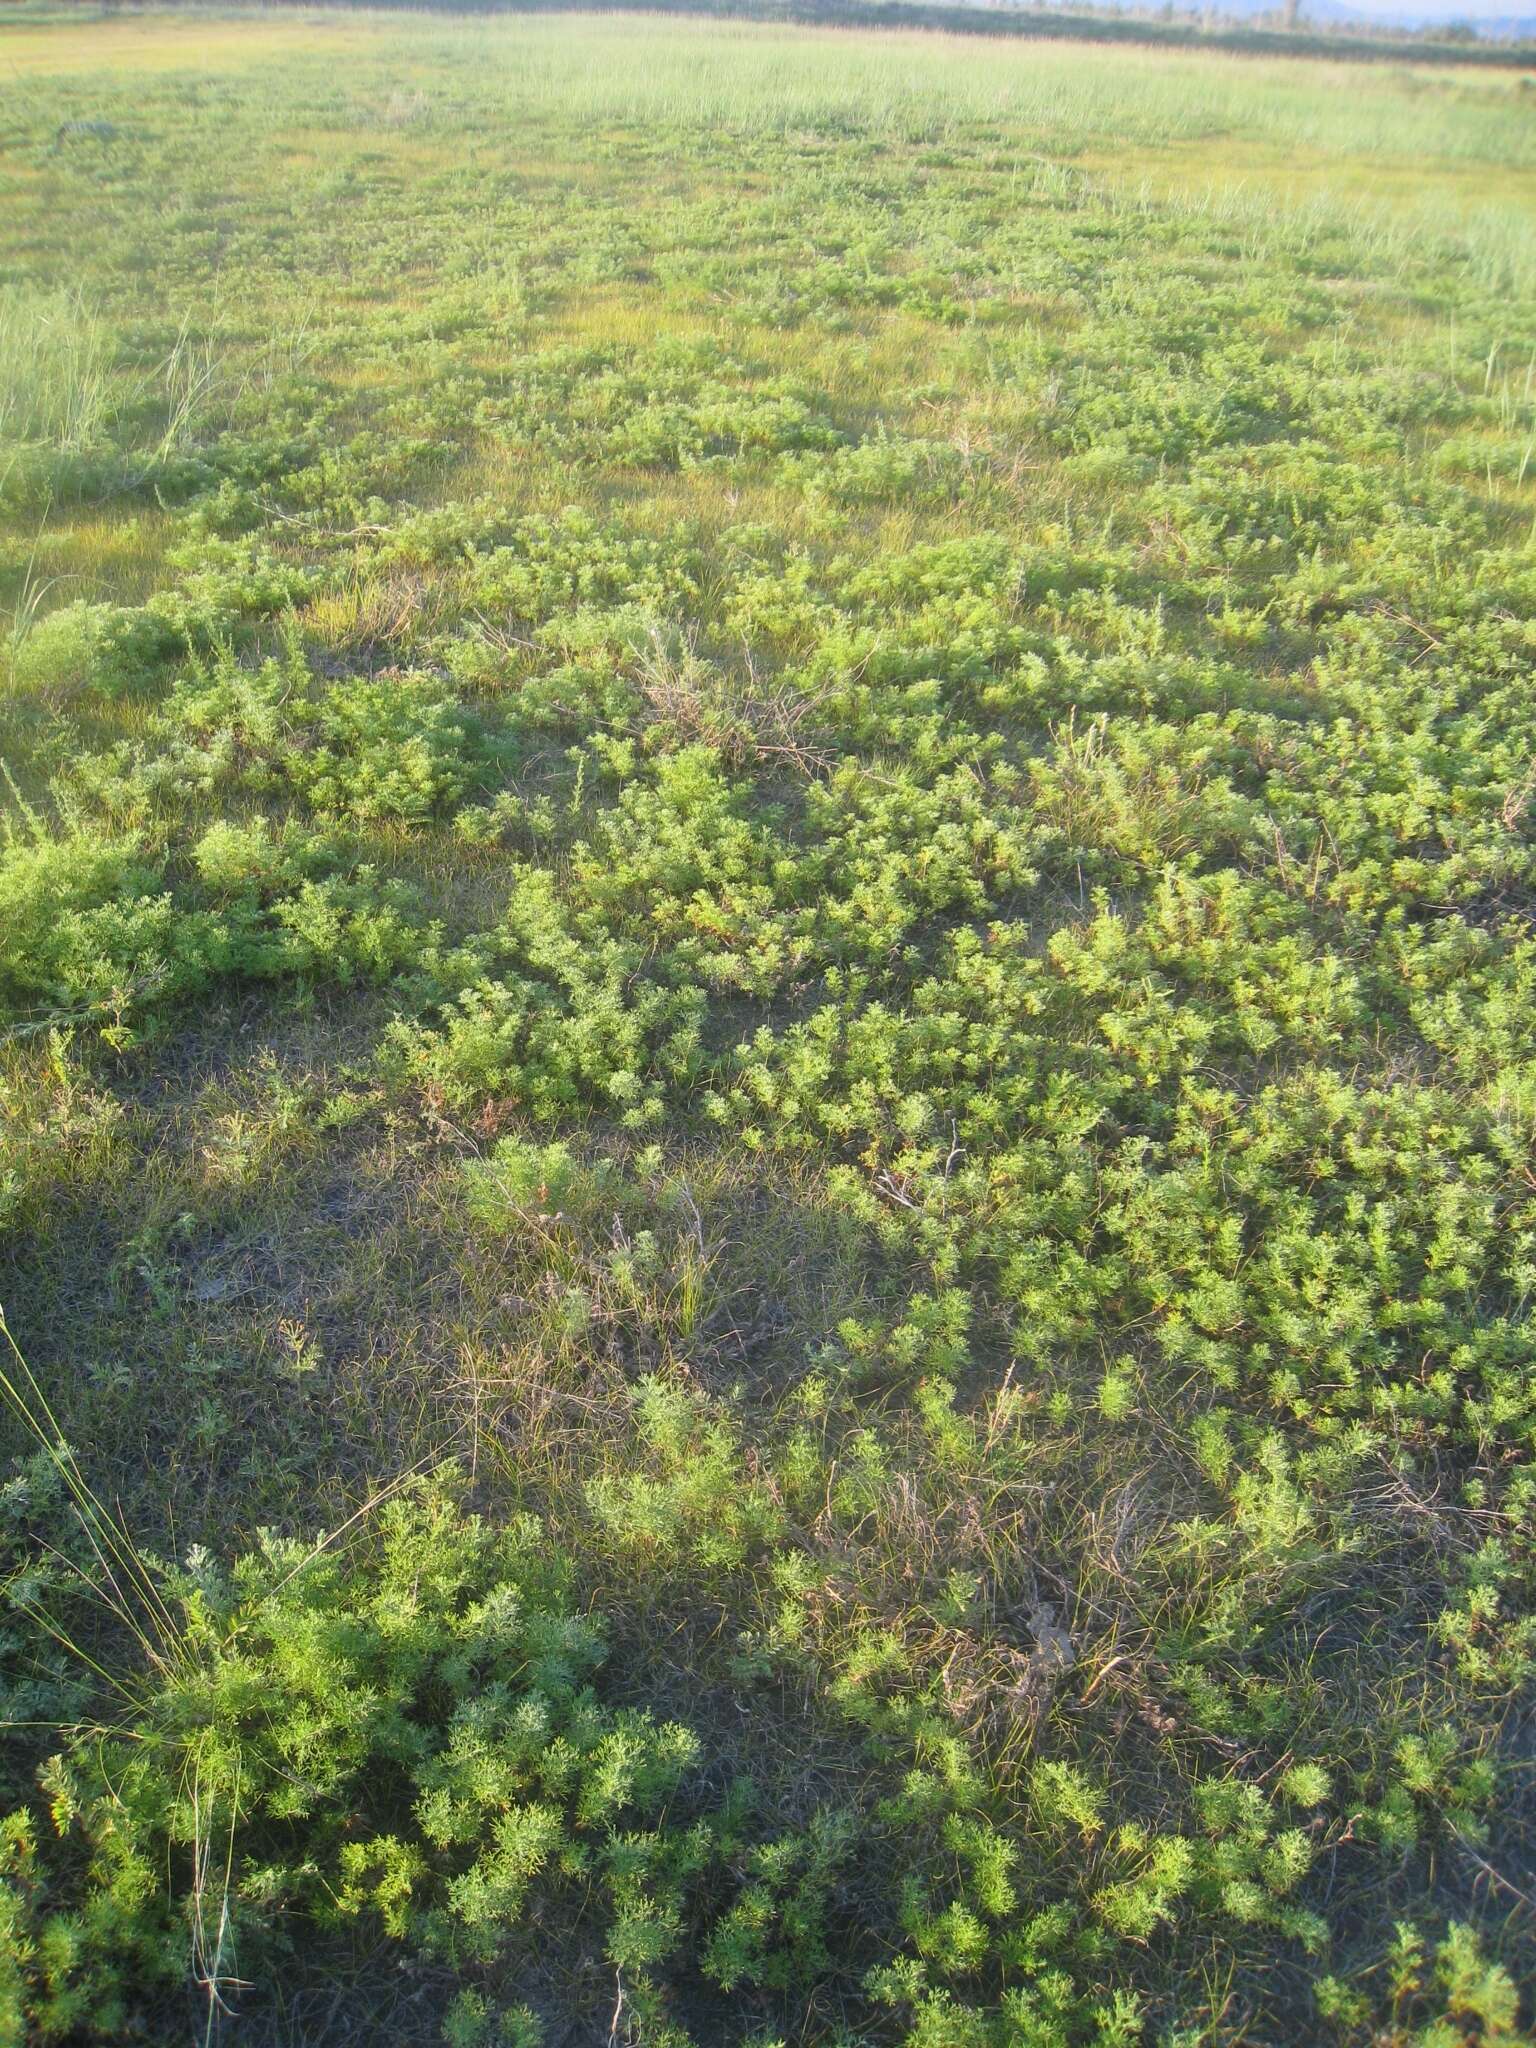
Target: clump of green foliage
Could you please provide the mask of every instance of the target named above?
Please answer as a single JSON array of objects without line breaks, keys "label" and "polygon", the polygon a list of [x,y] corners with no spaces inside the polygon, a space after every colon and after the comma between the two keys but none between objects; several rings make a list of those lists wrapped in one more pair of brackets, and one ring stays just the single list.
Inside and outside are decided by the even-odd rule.
[{"label": "clump of green foliage", "polygon": [[600,1629],[570,1607],[567,1568],[532,1517],[492,1527],[462,1509],[461,1491],[442,1475],[397,1493],[379,1508],[366,1563],[345,1563],[320,1547],[274,1536],[226,1570],[201,1552],[176,1571],[142,1564],[125,1602],[145,1651],[141,1669],[123,1672],[119,1715],[40,1766],[48,1825],[19,1808],[5,1821],[4,1914],[8,1947],[0,2039],[49,2041],[118,2034],[154,1987],[197,1980],[215,2005],[250,1971],[282,1972],[296,1953],[361,1917],[390,1937],[480,1977],[530,1936],[529,1897],[588,1915],[638,1992],[678,1940],[678,1891],[707,1854],[708,1834],[653,1823],[698,1755],[697,1738],[640,1710],[604,1707],[592,1685],[605,1657]]}]

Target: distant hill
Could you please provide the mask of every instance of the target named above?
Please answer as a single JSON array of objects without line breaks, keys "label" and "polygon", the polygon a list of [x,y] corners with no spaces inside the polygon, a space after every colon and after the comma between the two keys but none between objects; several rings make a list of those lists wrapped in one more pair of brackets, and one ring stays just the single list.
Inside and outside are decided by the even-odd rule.
[{"label": "distant hill", "polygon": [[[405,8],[434,12],[660,12],[696,17],[832,26],[938,30],[962,34],[1024,36],[1369,62],[1431,62],[1452,65],[1536,69],[1536,15],[1471,21],[1451,0],[1353,0],[1300,0],[1296,18],[1287,26],[1285,0],[1143,0],[1124,5],[1112,0],[929,0],[330,0],[331,5]],[[271,9],[307,6],[313,0],[254,0]]]}]

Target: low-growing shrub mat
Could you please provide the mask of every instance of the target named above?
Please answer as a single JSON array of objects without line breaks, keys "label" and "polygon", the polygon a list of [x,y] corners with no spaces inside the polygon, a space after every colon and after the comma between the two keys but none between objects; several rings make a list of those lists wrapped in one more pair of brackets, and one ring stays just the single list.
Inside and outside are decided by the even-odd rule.
[{"label": "low-growing shrub mat", "polygon": [[0,149],[0,1298],[6,1306],[0,2041],[878,2048],[1518,2043],[1531,1971],[1536,1037],[1532,179],[1536,128],[1506,80],[735,27],[320,17],[32,29]]}]

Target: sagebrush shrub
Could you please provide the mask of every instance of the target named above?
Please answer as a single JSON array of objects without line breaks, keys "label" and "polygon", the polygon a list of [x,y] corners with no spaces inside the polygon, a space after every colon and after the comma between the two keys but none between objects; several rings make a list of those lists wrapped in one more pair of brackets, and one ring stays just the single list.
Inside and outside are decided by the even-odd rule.
[{"label": "sagebrush shrub", "polygon": [[131,2031],[164,1987],[196,1971],[215,1997],[239,1975],[280,1970],[293,1947],[358,1920],[468,1971],[488,1969],[528,1937],[534,1897],[588,1913],[638,1982],[665,1960],[681,1933],[677,1896],[704,1845],[657,1818],[700,1752],[685,1728],[601,1702],[602,1630],[572,1607],[565,1563],[531,1518],[491,1526],[467,1511],[451,1474],[408,1486],[381,1506],[364,1555],[354,1560],[276,1536],[226,1569],[199,1553],[183,1569],[153,1568],[154,1659],[125,1675],[121,1711],[108,1727],[80,1730],[40,1771],[42,1797],[5,1821],[3,1891],[8,1960],[0,1977],[0,2039],[47,2041]]}]

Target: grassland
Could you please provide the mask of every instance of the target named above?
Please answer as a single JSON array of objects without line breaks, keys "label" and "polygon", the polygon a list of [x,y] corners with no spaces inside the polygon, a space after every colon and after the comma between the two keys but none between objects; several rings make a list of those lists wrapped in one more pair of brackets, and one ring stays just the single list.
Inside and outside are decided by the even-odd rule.
[{"label": "grassland", "polygon": [[0,2041],[801,2048],[1517,2044],[1533,2017],[1536,1287],[1536,112],[1507,76],[638,19],[282,14],[21,23],[0,37],[0,1299],[8,1338],[0,1529]]}]

